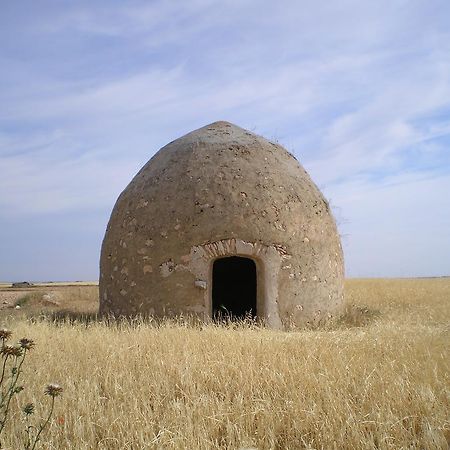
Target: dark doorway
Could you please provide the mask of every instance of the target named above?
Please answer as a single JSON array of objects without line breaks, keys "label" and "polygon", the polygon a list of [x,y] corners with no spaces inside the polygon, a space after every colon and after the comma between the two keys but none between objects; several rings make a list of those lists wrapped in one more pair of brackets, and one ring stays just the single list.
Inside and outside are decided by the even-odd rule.
[{"label": "dark doorway", "polygon": [[247,317],[254,318],[257,316],[256,304],[257,294],[257,283],[256,266],[254,261],[248,258],[232,256],[219,259],[213,262],[212,307],[212,312],[213,318],[217,320],[224,319],[239,320]]}]

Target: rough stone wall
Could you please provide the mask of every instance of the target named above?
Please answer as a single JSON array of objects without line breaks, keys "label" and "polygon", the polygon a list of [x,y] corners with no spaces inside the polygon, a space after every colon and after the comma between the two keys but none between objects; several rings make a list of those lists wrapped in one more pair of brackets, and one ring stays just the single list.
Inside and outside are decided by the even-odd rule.
[{"label": "rough stone wall", "polygon": [[343,288],[343,260],[339,236],[327,202],[296,159],[282,147],[250,132],[225,122],[218,122],[188,134],[164,147],[142,168],[117,200],[108,225],[102,248],[100,267],[100,312],[118,315],[149,314],[170,316],[180,314],[210,315],[209,270],[215,257],[236,254],[245,255],[254,258],[265,273],[258,274],[258,282],[263,283],[264,308],[259,308],[273,327],[281,327],[291,322],[298,324],[318,320],[337,311],[342,304]]}]

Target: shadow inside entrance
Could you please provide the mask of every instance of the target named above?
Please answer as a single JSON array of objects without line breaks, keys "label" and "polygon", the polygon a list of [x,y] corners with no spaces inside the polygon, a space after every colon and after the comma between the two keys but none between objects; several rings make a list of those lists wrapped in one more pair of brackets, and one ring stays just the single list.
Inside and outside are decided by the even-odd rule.
[{"label": "shadow inside entrance", "polygon": [[257,279],[255,262],[251,259],[243,257],[232,256],[218,259],[213,263],[212,306],[212,317],[216,320],[241,320],[250,318],[253,319],[257,317],[257,311],[256,307],[257,299]]}]

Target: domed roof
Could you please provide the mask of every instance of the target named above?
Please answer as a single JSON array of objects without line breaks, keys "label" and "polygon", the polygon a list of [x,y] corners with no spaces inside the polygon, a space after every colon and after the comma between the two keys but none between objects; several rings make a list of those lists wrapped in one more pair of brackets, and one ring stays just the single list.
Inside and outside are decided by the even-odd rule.
[{"label": "domed roof", "polygon": [[164,246],[170,245],[179,246],[177,239],[171,240],[170,235],[180,236],[183,231],[189,231],[190,237],[197,243],[212,241],[232,236],[274,242],[294,239],[300,232],[301,227],[311,220],[317,222],[320,217],[328,215],[328,205],[308,175],[295,158],[282,147],[239,127],[226,122],[216,122],[188,134],[166,145],[141,169],[119,198],[112,219],[119,220],[123,227],[130,228],[127,218],[148,230],[153,230],[164,239]]},{"label": "domed roof", "polygon": [[[328,280],[332,271],[335,278],[342,277],[342,254],[334,220],[330,212],[328,204],[307,173],[295,158],[281,146],[230,123],[221,121],[213,123],[190,133],[170,143],[157,152],[132,180],[117,200],[107,230],[102,250],[101,273],[109,278],[107,290],[105,281],[99,282],[106,298],[101,300],[104,306],[119,300],[121,304],[120,312],[133,296],[149,295],[149,284],[142,286],[138,281],[142,276],[152,274],[148,278],[156,277],[164,265],[173,261],[173,270],[185,263],[193,247],[232,239],[274,247],[290,256],[299,255],[297,266],[286,270],[287,279],[298,279],[298,283],[312,271],[317,280]],[[144,301],[138,311],[153,309]],[[117,295],[119,291],[127,291],[125,295]]]}]

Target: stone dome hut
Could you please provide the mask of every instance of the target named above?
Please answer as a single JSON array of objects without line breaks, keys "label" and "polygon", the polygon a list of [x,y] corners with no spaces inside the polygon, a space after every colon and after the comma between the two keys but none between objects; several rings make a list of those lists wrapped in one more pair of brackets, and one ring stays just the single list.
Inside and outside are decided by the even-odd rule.
[{"label": "stone dome hut", "polygon": [[102,247],[100,266],[100,313],[117,316],[148,315],[156,316],[195,315],[207,319],[222,315],[240,318],[248,315],[262,319],[271,327],[281,329],[291,324],[300,325],[317,321],[339,311],[343,300],[343,259],[340,240],[329,205],[298,161],[283,147],[230,123],[216,122],[192,132],[170,143],[157,152],[138,173],[118,198],[108,224]]}]

